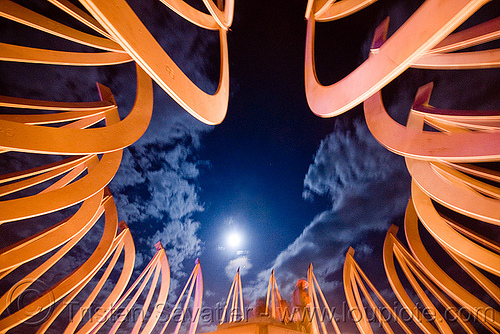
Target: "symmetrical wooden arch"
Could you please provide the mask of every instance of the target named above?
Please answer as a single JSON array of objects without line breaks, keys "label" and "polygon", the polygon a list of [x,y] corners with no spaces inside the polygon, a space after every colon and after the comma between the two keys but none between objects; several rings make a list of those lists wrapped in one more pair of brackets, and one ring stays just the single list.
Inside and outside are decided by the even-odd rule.
[{"label": "symmetrical wooden arch", "polygon": [[245,310],[243,304],[242,286],[240,272],[240,268],[238,268],[237,272],[233,280],[225,305],[222,315],[220,323],[221,325],[226,319],[226,314],[231,300],[231,307],[229,311],[228,323],[236,322],[245,320]]},{"label": "symmetrical wooden arch", "polygon": [[[500,133],[497,123],[500,112],[495,110],[485,111],[445,110],[429,105],[432,83],[419,88],[405,127],[393,121],[386,112],[379,92],[368,99],[364,104],[366,121],[374,137],[392,151],[406,157],[406,163],[412,179],[412,195],[405,220],[405,229],[411,252],[404,250],[395,237],[395,231],[389,231],[384,258],[389,281],[396,295],[406,309],[414,309],[399,280],[392,260],[391,246],[410,282],[423,302],[436,315],[435,328],[418,312],[411,311],[412,319],[423,319],[416,322],[425,333],[451,333],[452,331],[426,296],[410,276],[409,268],[443,306],[446,311],[463,310],[485,329],[496,334],[500,328],[498,306],[487,304],[458,283],[439,267],[426,250],[420,238],[418,230],[419,221],[453,261],[482,288],[484,294],[500,305],[500,289],[488,276],[500,277],[500,244],[456,220],[463,216],[475,220],[475,226],[484,225],[499,226],[500,199],[499,174],[497,170],[482,166],[477,162],[494,162],[499,160],[500,147],[495,139]],[[469,322],[463,321],[465,315],[451,312],[453,316],[469,334],[477,332]],[[439,131],[424,131],[424,123]],[[439,209],[438,204],[455,213],[451,215],[446,211]],[[369,332],[366,327],[362,332]]]},{"label": "symmetrical wooden arch", "polygon": [[[201,267],[199,260],[197,258],[194,268],[183,289],[178,299],[162,329],[159,333],[163,334],[166,330],[179,306],[185,294],[186,295],[180,318],[175,327],[174,334],[178,334],[185,316],[194,288],[195,292],[193,303],[192,312],[194,316],[189,327],[189,334],[194,334],[196,331],[200,316],[203,293],[203,283]],[[187,295],[186,292],[189,285],[189,289]]]},{"label": "symmetrical wooden arch", "polygon": [[[71,273],[51,285],[34,300],[0,319],[0,332],[4,333],[48,309],[48,316],[38,323],[37,334],[46,332],[84,288],[92,290],[66,327],[64,333],[94,333],[106,325],[114,333],[123,325],[122,321],[110,322],[115,312],[121,320],[131,311],[142,293],[146,293],[141,312],[131,328],[132,333],[151,333],[158,323],[167,299],[170,281],[168,260],[161,244],[156,244],[157,252],[135,282],[125,291],[134,272],[135,250],[131,234],[124,222],[119,223],[115,204],[107,186],[118,170],[124,149],[139,139],[148,127],[153,109],[153,79],[177,102],[197,119],[209,124],[219,124],[226,114],[229,84],[227,42],[226,34],[233,20],[234,0],[216,6],[210,1],[204,1],[210,15],[198,11],[179,0],[166,0],[162,2],[183,17],[202,28],[218,31],[220,46],[220,70],[219,87],[214,95],[206,94],[188,78],[162,48],[124,0],[81,1],[81,8],[66,0],[48,0],[52,4],[97,34],[90,34],[60,23],[9,0],[0,2],[0,17],[89,48],[89,52],[74,52],[55,50],[57,44],[42,48],[0,43],[0,61],[67,66],[106,66],[135,61],[137,75],[135,104],[125,119],[120,119],[117,105],[110,89],[98,83],[100,99],[90,102],[59,102],[0,96],[0,106],[21,112],[0,115],[0,152],[54,155],[55,162],[42,166],[27,166],[22,170],[0,176],[0,224],[16,224],[30,218],[51,219],[50,214],[57,212],[66,218],[45,229],[0,250],[0,279],[7,283],[15,270],[27,268],[28,272],[1,297],[0,315],[21,297],[30,287],[66,257],[89,233],[95,226],[102,225],[103,232],[93,253]],[[203,288],[201,267],[198,261],[186,286],[191,284],[184,311],[195,286],[194,304],[198,311],[201,307]],[[196,332],[199,317],[191,320],[190,333]],[[156,297],[153,312],[147,319],[145,315],[152,301]],[[43,264],[29,269],[35,259]],[[88,311],[91,306],[99,310],[92,313]],[[182,320],[176,324],[176,333],[180,328]],[[103,286],[113,285],[111,292]]]},{"label": "symmetrical wooden arch", "polygon": [[[200,12],[179,0],[161,0],[164,4],[197,26],[219,32],[221,60],[219,86],[215,95],[206,94],[193,84],[160,46],[124,0],[81,0],[88,13],[65,0],[49,1],[100,35],[94,36],[61,24],[8,0],[0,2],[0,16],[70,41],[103,51],[86,53],[38,49],[16,45],[0,44],[0,60],[20,62],[76,66],[103,66],[135,61],[137,65],[137,95],[134,109],[121,121],[110,90],[100,84],[100,102],[67,103],[0,97],[0,106],[54,112],[46,114],[0,115],[0,153],[19,152],[69,156],[52,164],[0,176],[0,196],[12,196],[0,202],[0,223],[9,224],[78,206],[74,214],[46,229],[0,251],[0,278],[4,278],[18,268],[46,254],[54,252],[43,264],[25,276],[27,283],[0,297],[5,308],[77,244],[104,214],[104,231],[95,252],[74,271],[52,286],[24,308],[42,310],[55,306],[53,313],[37,331],[46,331],[68,303],[103,269],[103,273],[84,304],[91,306],[124,252],[124,262],[117,283],[91,322],[83,323],[80,332],[98,331],[96,324],[117,310],[111,306],[122,302],[142,282],[122,313],[126,313],[153,276],[143,308],[149,307],[161,272],[161,286],[157,303],[166,298],[169,282],[168,262],[161,246],[146,269],[128,291],[123,294],[132,273],[134,246],[126,224],[119,224],[113,200],[106,186],[115,174],[121,160],[122,150],[140,137],[148,125],[152,109],[152,79],[195,118],[210,124],[220,123],[226,113],[228,97],[228,62],[226,33],[232,21],[234,2],[229,0],[222,11],[209,0],[203,0],[211,15]],[[432,260],[419,236],[419,221],[454,262],[460,267],[496,302],[500,304],[500,291],[489,277],[500,276],[500,245],[462,224],[439,209],[438,205],[483,224],[499,226],[500,174],[476,163],[500,160],[499,111],[444,110],[429,105],[432,83],[423,87],[418,91],[406,127],[394,122],[385,110],[379,90],[409,67],[440,69],[469,69],[499,67],[499,50],[456,52],[500,37],[500,20],[496,19],[457,33],[451,33],[488,0],[427,0],[397,32],[387,40],[387,19],[376,30],[369,58],[357,69],[339,82],[327,87],[317,81],[314,64],[314,22],[336,20],[362,9],[376,0],[309,0],[306,11],[307,25],[305,72],[307,98],[313,112],[323,117],[335,116],[363,102],[368,126],[375,137],[390,150],[405,157],[413,182],[405,223],[409,251],[396,238],[394,229],[389,230],[384,247],[384,261],[389,281],[400,302],[412,315],[417,326],[426,333],[451,332],[450,328],[423,290],[421,284],[446,308],[451,310],[465,332],[474,333],[474,329],[456,309],[459,305],[491,333],[500,331],[499,310],[485,303],[454,280]],[[363,310],[359,288],[387,332],[392,331],[375,307],[363,282],[370,287],[382,304],[386,303],[355,262],[351,250],[346,257],[344,281],[348,301],[361,317],[357,327],[365,334],[371,331]],[[435,311],[434,323],[423,318],[403,287],[395,269],[394,256],[421,303]],[[183,293],[189,285],[189,297],[195,288],[195,307],[201,307],[202,289],[201,267],[197,262]],[[5,332],[33,316],[23,308],[0,320],[0,330]],[[269,283],[267,309],[270,305],[273,318],[279,317],[274,298],[281,300],[273,272]],[[134,324],[133,332],[151,333],[156,323],[152,316],[143,327],[143,317]],[[67,333],[76,331],[85,314],[84,308],[66,329]],[[10,198],[21,192],[43,184],[50,184],[35,194]],[[313,291],[317,283],[310,267],[310,286]],[[403,331],[410,332],[404,322],[397,320]],[[424,131],[424,123],[439,131]],[[190,327],[191,334],[196,330],[196,320]],[[121,324],[116,322],[111,329],[116,331]]]},{"label": "symmetrical wooden arch", "polygon": [[271,318],[276,319],[282,320],[284,316],[284,311],[280,305],[280,301],[282,300],[281,296],[275,276],[274,269],[272,269],[269,281],[268,286],[266,297],[266,304],[265,313],[271,317]]},{"label": "symmetrical wooden arch", "polygon": [[[344,265],[344,286],[346,298],[355,323],[361,333],[374,333],[366,310],[365,302],[386,333],[404,332],[413,334],[417,329],[424,333],[455,333],[458,325],[466,333],[486,332],[500,333],[500,289],[492,277],[500,278],[500,243],[457,221],[460,216],[475,220],[474,226],[484,225],[499,226],[500,198],[500,175],[498,170],[476,164],[482,162],[496,162],[500,151],[496,137],[499,133],[498,122],[500,111],[492,110],[471,111],[442,109],[428,105],[433,84],[427,84],[419,89],[408,118],[407,126],[402,126],[390,118],[383,105],[380,92],[367,99],[364,105],[366,121],[374,137],[390,150],[406,157],[406,163],[412,179],[412,196],[408,205],[405,220],[405,232],[409,250],[396,237],[397,227],[393,225],[387,234],[384,246],[384,264],[389,283],[402,308],[395,310],[385,299],[355,261],[352,247],[347,253]],[[421,238],[419,230],[420,225],[432,236],[452,263],[475,282],[482,292],[474,294],[453,277],[433,259]],[[424,123],[439,131],[424,131]],[[488,296],[494,303],[485,302],[483,296]],[[405,285],[400,278],[399,272],[404,274]],[[416,295],[420,301],[415,304],[414,299]],[[314,332],[319,332],[319,328],[312,327]],[[445,207],[449,211],[441,210],[439,206]],[[408,326],[413,321],[416,327]],[[399,265],[398,270],[394,257]]]},{"label": "symmetrical wooden arch", "polygon": [[[115,300],[112,304],[101,308],[93,316],[79,331],[82,333],[96,333],[110,318],[113,314],[119,310],[130,295],[136,288],[139,282],[143,281],[130,300],[120,313],[110,329],[108,333],[116,333],[128,315],[140,295],[145,289],[150,280],[153,273],[154,275],[151,281],[145,301],[131,331],[133,333],[138,333],[143,323],[157,285],[161,273],[160,288],[155,305],[152,312],[141,333],[151,333],[155,326],[163,310],[168,293],[170,282],[170,270],[166,254],[160,242],[155,245],[157,251],[143,271],[129,288],[126,292],[122,293],[119,300]],[[84,317],[85,309],[83,306],[72,320],[66,331],[71,334],[79,324],[75,319],[79,321]]]},{"label": "symmetrical wooden arch", "polygon": [[[314,22],[336,20],[362,9],[376,1],[364,0],[331,1],[327,0],[310,0],[305,14],[308,21],[305,64],[305,86],[308,102],[313,112],[322,117],[336,116],[363,102],[366,122],[371,132],[379,142],[394,153],[404,156],[412,179],[412,195],[406,212],[405,227],[408,250],[396,237],[397,227],[392,227],[388,232],[384,246],[384,264],[389,282],[404,311],[423,333],[451,333],[457,329],[451,327],[441,312],[448,312],[466,333],[476,333],[479,328],[495,333],[500,332],[500,289],[491,277],[500,277],[500,244],[477,231],[482,226],[499,227],[500,209],[500,175],[497,168],[479,163],[500,161],[500,110],[456,110],[444,109],[430,105],[433,84],[429,83],[418,89],[406,126],[399,124],[391,118],[385,109],[380,90],[409,67],[428,69],[478,69],[499,67],[500,50],[456,52],[497,39],[500,35],[500,17],[453,34],[457,27],[488,1],[448,1],[428,0],[391,36],[387,38],[389,19],[384,20],[375,31],[369,58],[348,76],[333,85],[323,87],[317,80],[314,64]],[[347,254],[344,267],[344,285],[346,296],[358,329],[363,333],[373,333],[365,309],[363,298],[385,331],[393,334],[395,325],[408,334],[414,330],[384,299],[353,258],[354,250],[350,249]],[[419,225],[423,227],[437,243],[453,265],[471,278],[494,303],[490,305],[458,282],[434,261],[420,236]],[[418,296],[420,304],[433,314],[432,320],[427,319],[409,295]],[[391,324],[384,317],[378,305],[386,309],[393,320]],[[398,276],[399,272],[404,274],[405,285]],[[432,127],[433,131],[425,130],[424,125]],[[460,220],[469,222],[467,227]]]},{"label": "symmetrical wooden arch", "polygon": [[[309,266],[307,274],[307,278],[309,286],[308,290],[309,296],[311,303],[309,307],[309,314],[313,316],[311,320],[312,324],[311,332],[315,334],[327,334],[329,333],[326,326],[325,318],[319,318],[324,315],[320,310],[325,310],[332,326],[335,334],[341,334],[341,332],[329,305],[321,289],[319,284],[313,271],[313,267],[312,262]],[[319,293],[320,298],[321,299],[317,298]],[[321,308],[321,302],[324,305]]]}]

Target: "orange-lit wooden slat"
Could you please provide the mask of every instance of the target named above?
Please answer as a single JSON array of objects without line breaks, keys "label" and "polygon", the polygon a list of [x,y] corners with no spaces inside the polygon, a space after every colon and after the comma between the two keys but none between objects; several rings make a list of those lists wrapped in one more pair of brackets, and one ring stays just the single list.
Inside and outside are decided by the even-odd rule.
[{"label": "orange-lit wooden slat", "polygon": [[[157,261],[159,256],[158,251],[153,257],[145,268],[131,286],[127,290],[126,292],[121,295],[119,300],[111,306],[111,308],[106,309],[102,309],[98,312],[93,317],[79,332],[88,333],[96,333],[105,323],[105,321],[93,321],[102,318],[106,320],[115,312],[116,312],[130,294],[136,287],[141,281],[144,278],[147,283],[156,266]],[[144,285],[147,284],[143,282]],[[139,288],[141,291],[143,289]],[[120,318],[116,321],[118,322]]]},{"label": "orange-lit wooden slat", "polygon": [[31,196],[0,202],[0,223],[3,223],[37,216],[53,212],[81,202],[97,193],[105,187],[115,174],[119,166],[121,159],[121,151],[104,154],[98,164],[84,177],[62,188],[52,191]]},{"label": "orange-lit wooden slat", "polygon": [[[75,289],[87,279],[93,276],[106,261],[112,253],[115,238],[118,225],[116,208],[111,196],[104,200],[101,214],[106,210],[104,231],[96,249],[86,261],[70,274],[47,290],[42,293],[38,298],[14,313],[0,320],[0,327],[4,332],[14,327],[35,315],[25,310],[37,310],[41,312],[60,300]],[[24,277],[28,282],[33,282],[49,269],[73,247],[80,238],[84,236],[88,229],[84,229],[47,261],[37,268],[30,274]],[[5,302],[1,303],[6,307],[10,304],[4,300],[14,300],[29,286],[26,285],[16,290],[5,294],[0,298]]]},{"label": "orange-lit wooden slat", "polygon": [[435,47],[428,51],[427,54],[447,52],[452,52],[488,42],[500,38],[500,17],[498,17],[470,28],[454,33],[445,38]]},{"label": "orange-lit wooden slat", "polygon": [[466,186],[488,197],[498,200],[500,200],[500,189],[496,186],[476,179],[452,168],[444,164],[437,162],[432,162],[431,166],[434,172],[438,174],[439,176],[452,183],[458,183]]},{"label": "orange-lit wooden slat", "polygon": [[407,159],[407,165],[408,169],[414,181],[427,195],[440,204],[466,216],[496,225],[500,225],[500,201],[483,195],[459,182],[452,183],[450,180],[439,176],[432,167],[430,163],[413,159]]},{"label": "orange-lit wooden slat", "polygon": [[232,23],[234,14],[234,0],[225,1],[225,7],[223,11],[218,8],[213,1],[209,0],[203,0],[203,2],[221,29],[228,30]]},{"label": "orange-lit wooden slat", "polygon": [[226,316],[227,308],[228,310],[230,300],[232,300],[230,311],[229,322],[230,323],[238,321],[241,321],[245,319],[243,304],[243,300],[241,283],[240,268],[238,268],[237,272],[232,282],[221,318],[220,324],[224,323]]},{"label": "orange-lit wooden slat", "polygon": [[331,323],[335,333],[337,334],[341,334],[340,330],[336,321],[334,317],[323,293],[313,271],[313,267],[312,262],[309,266],[308,271],[307,278],[309,286],[309,294],[310,298],[313,302],[311,306],[316,309],[316,312],[312,313],[313,317],[313,330],[318,330],[318,320],[321,325],[322,331],[323,334],[328,334],[324,319],[320,319],[317,310],[321,310],[319,300],[317,294],[319,294],[324,308],[327,312]]},{"label": "orange-lit wooden slat", "polygon": [[47,0],[51,3],[78,20],[100,34],[110,39],[111,37],[99,23],[91,16],[67,0]]},{"label": "orange-lit wooden slat", "polygon": [[[121,233],[115,237],[114,244],[112,252],[113,256],[107,266],[105,271],[92,291],[66,327],[65,333],[73,333],[89,309],[90,306],[100,292],[104,284],[113,270],[123,249],[124,251],[124,261],[120,276],[116,283],[104,302],[93,315],[92,320],[102,321],[98,318],[98,314],[104,313],[100,309],[107,309],[114,303],[123,292],[132,274],[135,260],[135,249],[130,232],[125,224],[121,221],[120,226]],[[97,271],[95,271],[94,275],[90,276],[68,295],[62,301],[52,313],[48,319],[38,329],[37,334],[45,332],[59,315],[72,301],[81,290],[87,286]]]},{"label": "orange-lit wooden slat", "polygon": [[267,293],[266,298],[266,314],[275,319],[281,319],[279,303],[281,297],[275,276],[274,269],[272,269],[268,285]]},{"label": "orange-lit wooden slat", "polygon": [[407,240],[413,256],[418,261],[426,275],[442,290],[459,304],[463,307],[481,323],[492,331],[496,328],[498,329],[500,325],[496,319],[500,314],[500,312],[484,302],[454,280],[444,271],[436,263],[429,254],[422,243],[418,229],[418,218],[412,201],[410,201],[406,210],[405,223],[405,231]]},{"label": "orange-lit wooden slat", "polygon": [[431,202],[430,198],[426,196],[418,186],[414,183],[412,186],[412,197],[415,204],[415,209],[422,223],[435,239],[440,243],[442,247],[451,251],[455,254],[463,258],[484,270],[494,274],[500,277],[500,255],[481,246],[462,235],[446,223],[446,222],[437,212]]},{"label": "orange-lit wooden slat", "polygon": [[[152,80],[137,66],[137,89],[136,100],[131,112],[124,120],[120,121],[117,111],[108,110],[106,114],[107,126],[99,128],[81,129],[57,128],[27,125],[20,123],[0,120],[0,127],[11,129],[13,136],[0,136],[0,148],[26,152],[60,154],[84,154],[109,152],[121,149],[133,143],[145,132],[151,117],[153,100],[152,95]],[[107,87],[99,85],[100,92],[103,100],[114,101],[112,94]]]},{"label": "orange-lit wooden slat", "polygon": [[428,69],[443,69],[447,70],[460,69],[474,69],[495,68],[500,66],[500,49],[495,49],[493,50],[489,50],[469,52],[463,52],[447,54],[431,54],[422,56],[417,60],[413,62],[412,66],[413,68]]},{"label": "orange-lit wooden slat", "polygon": [[[182,324],[189,303],[192,295],[193,289],[195,290],[195,294],[193,304],[193,314],[200,313],[203,293],[203,282],[200,261],[197,259],[194,267],[178,299],[162,329],[159,333],[163,334],[166,330],[176,311],[187,290],[188,290],[185,300],[183,308],[180,315],[177,320],[177,324],[173,333],[178,334]],[[190,325],[189,334],[195,334],[199,319],[199,315],[193,318]]]},{"label": "orange-lit wooden slat", "polygon": [[[116,108],[114,101],[109,101],[105,100],[88,102],[62,102],[38,100],[4,96],[0,96],[0,106],[5,107],[45,110],[69,111],[64,114],[68,120],[73,120],[82,117],[88,117],[89,115],[93,115],[98,112],[104,112],[112,108]],[[4,118],[16,122],[24,123],[26,119],[21,117],[26,116],[26,118],[31,119],[37,117],[48,117],[44,114],[38,115],[14,115],[7,114],[5,115],[0,115],[3,120]],[[13,118],[14,117],[19,117],[19,119]]]},{"label": "orange-lit wooden slat", "polygon": [[421,55],[434,47],[477,10],[488,1],[484,0],[469,0],[451,1],[427,0],[420,7],[390,38],[373,52],[365,62],[343,79],[336,83],[329,86],[320,85],[315,72],[314,55],[314,35],[315,19],[314,15],[309,15],[307,26],[305,62],[305,87],[308,103],[312,111],[317,115],[323,117],[330,117],[341,114],[359,104],[378,91],[413,64]]},{"label": "orange-lit wooden slat", "polygon": [[66,220],[30,237],[27,238],[17,243],[0,250],[0,267],[3,271],[14,268],[43,255],[55,249],[68,241],[80,232],[95,220],[94,216],[98,213],[98,210],[103,197],[102,191],[83,202],[82,205],[76,213]]},{"label": "orange-lit wooden slat", "polygon": [[0,197],[28,188],[47,181],[70,171],[81,166],[85,166],[86,162],[90,156],[86,160],[80,159],[76,160],[71,163],[67,163],[59,167],[52,168],[51,170],[38,175],[29,177],[19,181],[0,186]]},{"label": "orange-lit wooden slat", "polygon": [[[144,279],[138,289],[129,302],[124,308],[120,315],[117,319],[125,319],[125,316],[129,313],[141,294],[145,288],[151,277],[154,273],[153,281],[150,286],[150,290],[155,288],[156,284],[155,284],[159,274],[159,269],[157,261],[150,269],[147,273]],[[116,321],[111,329],[110,329],[109,333],[112,334],[116,333],[118,329],[122,323],[121,321]],[[138,323],[141,324],[143,319],[137,319],[135,325]]]},{"label": "orange-lit wooden slat", "polygon": [[[120,313],[110,330],[109,333],[115,333],[119,328],[126,316],[149,283],[147,302],[143,305],[146,310],[151,301],[152,297],[157,285],[156,283],[161,272],[160,288],[154,309],[147,322],[144,326],[141,332],[146,334],[151,332],[158,321],[163,310],[168,293],[170,282],[170,271],[167,258],[163,248],[159,242],[155,245],[157,252],[139,276],[126,292],[121,295],[119,300],[116,294],[112,300],[110,295],[108,299],[86,324],[79,329],[77,333],[96,333],[106,322],[110,320],[112,315],[116,312],[135,289],[139,283],[141,283],[129,302]],[[136,320],[132,333],[138,333],[140,328],[144,321],[145,310],[143,315]],[[153,281],[149,282],[153,273],[154,275]],[[67,330],[68,334],[74,331]]]},{"label": "orange-lit wooden slat", "polygon": [[[229,68],[226,31],[219,29],[220,51],[221,64],[220,69],[219,87],[214,95],[206,94],[195,85],[179,68],[158,43],[124,0],[82,0],[82,2],[89,11],[110,33],[133,58],[154,80],[166,92],[181,106],[199,120],[209,124],[219,124],[225,116],[228,102],[229,86]],[[130,29],[131,25],[135,29]]]},{"label": "orange-lit wooden slat", "polygon": [[[180,330],[184,317],[186,313],[193,290],[196,284],[195,301],[193,311],[201,306],[201,299],[202,295],[200,296],[200,292],[203,293],[203,289],[199,289],[201,283],[202,288],[201,273],[201,268],[198,260],[197,260],[194,268],[191,282],[183,308],[179,320],[176,325],[174,332],[174,334],[178,334]],[[196,330],[197,320],[195,317],[195,321],[194,332],[193,329],[193,322],[190,327],[189,334],[194,334]],[[189,280],[186,284],[186,287],[189,282]]]},{"label": "orange-lit wooden slat", "polygon": [[[316,21],[321,22],[325,22],[340,19],[355,13],[359,11],[377,1],[378,0],[347,0],[339,1],[331,0],[327,1],[324,5],[320,5],[322,1],[314,0],[308,0],[308,8],[311,8],[311,11],[306,10],[306,19],[308,19],[311,12],[315,12],[314,13],[314,17]],[[313,10],[313,7],[318,8]]]},{"label": "orange-lit wooden slat", "polygon": [[[84,281],[80,284],[63,299],[51,313],[49,318],[38,328],[37,333],[45,333],[50,326],[51,326],[53,322],[64,310],[81,291],[91,281],[93,277],[91,276]],[[99,281],[98,286],[100,285],[103,280],[105,281],[111,272],[119,257],[123,247],[118,242],[118,244],[114,251],[113,256],[103,275]],[[88,300],[88,297],[83,306],[79,308],[80,312],[77,312],[75,316],[71,320],[66,328],[66,332],[70,328],[74,326],[79,324],[79,314],[88,312],[88,308],[89,307],[85,308]],[[94,297],[96,290],[95,288],[89,296],[89,298]]]},{"label": "orange-lit wooden slat", "polygon": [[176,0],[159,0],[170,9],[188,21],[202,28],[211,30],[215,30],[219,29],[218,23],[215,20],[213,16],[200,11],[194,8],[188,4],[184,1]]},{"label": "orange-lit wooden slat", "polygon": [[[377,92],[371,97],[365,101],[364,106],[366,122],[371,132],[378,141],[391,151],[397,154],[417,159],[431,160],[440,159],[452,162],[475,162],[500,160],[500,132],[464,132],[449,134],[437,132],[424,131],[406,127],[393,120],[386,111],[381,98],[381,93]],[[417,93],[416,100],[420,99]]]},{"label": "orange-lit wooden slat", "polygon": [[[384,252],[390,253],[392,248],[393,255],[397,258],[400,265],[403,270],[405,275],[418,295],[420,300],[426,305],[425,309],[432,317],[434,323],[440,332],[452,332],[446,321],[451,319],[444,319],[425,292],[420,286],[418,282],[419,280],[431,295],[445,308],[445,312],[449,312],[467,333],[477,333],[471,324],[451,301],[436,286],[424,273],[421,266],[412,256],[396,237],[397,228],[393,226],[388,232]],[[388,277],[398,280],[395,272],[387,272]]]},{"label": "orange-lit wooden slat", "polygon": [[45,32],[71,41],[103,50],[118,52],[124,52],[120,45],[110,39],[99,37],[81,32],[72,28],[59,23],[48,18],[18,4],[9,0],[2,0],[0,3],[0,16]]},{"label": "orange-lit wooden slat", "polygon": [[[160,269],[159,265],[157,265],[152,282],[151,281],[151,286],[146,297],[144,302],[142,306],[142,309],[138,318],[131,332],[132,333],[139,333],[139,331],[141,327],[147,311],[151,302],[155,288],[159,278],[160,273]],[[114,332],[110,332],[110,334],[112,333]]]},{"label": "orange-lit wooden slat", "polygon": [[[158,260],[161,271],[161,277],[160,288],[155,306],[147,322],[144,326],[141,333],[147,334],[151,333],[160,319],[165,306],[169,290],[170,284],[170,270],[168,261],[164,250],[160,242],[155,244],[157,251],[162,251]],[[192,310],[195,311],[197,306],[196,301]],[[196,319],[191,325],[195,322],[199,322]],[[200,304],[201,307],[201,301]]]},{"label": "orange-lit wooden slat", "polygon": [[81,66],[94,66],[115,65],[133,61],[131,57],[126,53],[112,52],[96,52],[92,53],[76,52],[69,52],[43,49],[0,43],[0,61],[6,61],[30,63],[36,63],[58,65]]}]

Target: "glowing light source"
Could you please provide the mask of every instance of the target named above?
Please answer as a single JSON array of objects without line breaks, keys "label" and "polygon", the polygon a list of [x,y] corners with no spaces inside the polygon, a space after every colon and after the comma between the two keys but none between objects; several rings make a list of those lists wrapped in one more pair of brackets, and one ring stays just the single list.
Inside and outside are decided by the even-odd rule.
[{"label": "glowing light source", "polygon": [[232,232],[230,232],[227,236],[227,243],[228,247],[233,248],[233,249],[238,247],[241,245],[242,241],[241,235],[238,233],[234,231]]}]

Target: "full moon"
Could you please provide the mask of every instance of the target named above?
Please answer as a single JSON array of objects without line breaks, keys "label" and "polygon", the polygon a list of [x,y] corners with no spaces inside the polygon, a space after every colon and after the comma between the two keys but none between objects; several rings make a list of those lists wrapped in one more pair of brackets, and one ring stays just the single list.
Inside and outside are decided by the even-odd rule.
[{"label": "full moon", "polygon": [[227,235],[227,243],[230,248],[236,248],[240,246],[242,241],[240,234],[236,232],[232,232]]}]

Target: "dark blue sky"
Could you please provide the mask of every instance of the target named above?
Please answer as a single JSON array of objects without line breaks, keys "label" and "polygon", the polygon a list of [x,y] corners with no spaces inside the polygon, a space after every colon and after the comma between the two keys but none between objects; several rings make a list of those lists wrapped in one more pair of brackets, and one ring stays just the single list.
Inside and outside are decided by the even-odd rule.
[{"label": "dark blue sky", "polygon": [[[278,280],[287,295],[296,279],[305,276],[308,262],[314,263],[332,303],[340,304],[343,297],[341,283],[341,265],[348,245],[358,249],[358,259],[381,289],[385,289],[381,247],[385,233],[390,224],[402,226],[404,209],[409,198],[410,181],[402,158],[389,153],[376,142],[365,128],[361,105],[335,119],[322,119],[312,114],[307,105],[304,92],[303,65],[305,36],[304,1],[272,1],[257,5],[252,2],[237,2],[234,24],[228,34],[231,65],[231,96],[226,120],[203,137],[198,159],[210,162],[198,179],[200,200],[205,210],[193,216],[201,222],[199,237],[205,243],[201,258],[204,268],[206,289],[216,292],[229,288],[229,279],[224,283],[224,268],[234,252],[216,250],[223,242],[229,219],[245,232],[248,238],[243,248],[252,267],[242,279],[249,299],[256,298],[265,286],[269,268],[276,268]],[[386,16],[391,15],[390,35],[418,8],[422,1],[380,1],[357,14],[337,22],[317,24],[316,57],[319,78],[325,85],[337,81],[357,67],[367,56],[373,30]],[[399,122],[404,122],[417,88],[430,81],[435,81],[439,90],[435,92],[434,100],[437,105],[458,108],[492,108],[496,99],[490,99],[492,86],[483,84],[486,78],[498,81],[496,71],[473,72],[469,71],[427,71],[410,69],[386,88],[384,94],[389,111]],[[495,7],[485,8],[465,25],[470,25],[495,11]],[[458,94],[471,79],[477,91]],[[206,298],[209,303],[219,301],[221,297]],[[310,199],[304,199],[303,192],[311,194]]]},{"label": "dark blue sky", "polygon": [[[221,274],[227,262],[228,252],[216,251],[228,228],[227,222],[230,218],[247,233],[246,248],[253,267],[244,279],[254,280],[259,272],[270,267],[277,256],[297,238],[316,216],[331,206],[329,197],[317,196],[312,200],[303,200],[304,178],[321,141],[334,130],[335,122],[343,121],[345,132],[354,127],[350,122],[361,114],[361,106],[335,119],[323,119],[314,115],[308,108],[304,92],[303,65],[305,37],[305,1],[271,1],[257,5],[251,2],[237,2],[234,23],[228,34],[231,69],[231,96],[227,115],[223,123],[203,137],[199,158],[209,161],[209,168],[201,173],[199,180],[199,196],[206,210],[194,216],[201,222],[200,237],[205,243],[205,250],[201,257],[205,274],[216,279],[205,281],[208,289],[218,289],[224,278]],[[362,60],[367,38],[376,24],[384,5],[377,5],[354,18],[350,23],[318,25],[318,70],[323,83],[333,82],[354,69]],[[301,268],[304,276],[306,268]]]}]

